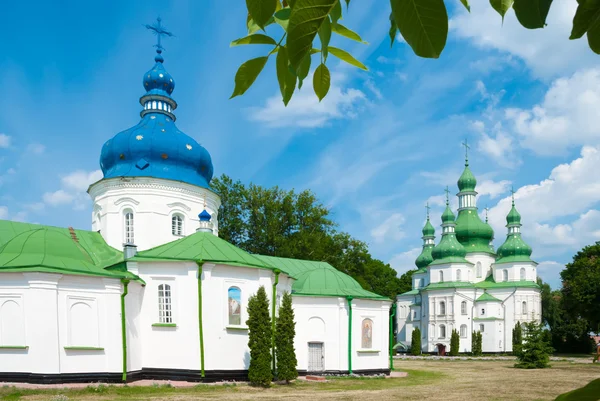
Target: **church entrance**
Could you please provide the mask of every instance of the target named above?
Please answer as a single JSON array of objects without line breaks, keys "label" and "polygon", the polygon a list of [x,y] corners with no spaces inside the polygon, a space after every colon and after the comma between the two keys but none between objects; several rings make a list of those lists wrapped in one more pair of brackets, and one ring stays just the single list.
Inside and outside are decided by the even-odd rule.
[{"label": "church entrance", "polygon": [[308,372],[318,372],[324,370],[324,360],[323,343],[319,342],[309,342],[308,345],[309,356],[308,365]]},{"label": "church entrance", "polygon": [[438,355],[443,356],[447,355],[446,354],[446,346],[443,344],[437,344],[437,347]]}]

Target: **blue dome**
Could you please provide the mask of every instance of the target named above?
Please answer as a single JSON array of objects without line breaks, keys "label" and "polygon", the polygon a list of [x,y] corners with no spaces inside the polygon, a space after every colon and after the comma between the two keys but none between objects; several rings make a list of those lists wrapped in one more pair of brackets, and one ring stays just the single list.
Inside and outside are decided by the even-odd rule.
[{"label": "blue dome", "polygon": [[147,91],[140,101],[144,108],[141,114],[142,119],[137,125],[119,133],[105,143],[101,151],[100,164],[105,179],[121,177],[151,177],[179,181],[198,186],[208,188],[213,175],[213,167],[211,157],[207,150],[190,137],[178,129],[175,124],[175,116],[171,113],[178,105],[170,96],[174,88],[174,80],[164,67],[160,48],[158,49],[154,68],[144,75],[144,85]]},{"label": "blue dome", "polygon": [[210,221],[212,216],[205,210],[203,210],[198,216],[200,221]]}]

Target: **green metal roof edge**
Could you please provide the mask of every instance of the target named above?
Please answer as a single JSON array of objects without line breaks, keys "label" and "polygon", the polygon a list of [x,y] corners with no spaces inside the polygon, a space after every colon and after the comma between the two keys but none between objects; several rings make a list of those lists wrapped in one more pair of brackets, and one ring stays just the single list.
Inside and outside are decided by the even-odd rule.
[{"label": "green metal roof edge", "polygon": [[464,258],[453,256],[452,257],[448,257],[436,260],[435,260],[429,264],[429,266],[436,265],[452,263],[462,263],[472,265],[474,264],[470,262]]},{"label": "green metal roof edge", "polygon": [[486,292],[483,293],[485,294],[483,294],[474,301],[476,302],[502,302],[501,300]]},{"label": "green metal roof edge", "polygon": [[99,277],[111,278],[115,279],[128,278],[128,275],[121,273],[119,274],[107,271],[107,273],[105,274],[93,272],[68,269],[60,269],[52,267],[40,266],[26,266],[22,267],[0,268],[0,273],[12,273],[35,272],[58,274],[65,275],[77,275]]},{"label": "green metal roof edge", "polygon": [[324,294],[316,293],[296,292],[292,291],[291,296],[317,297],[329,297],[346,298],[350,296],[354,299],[361,299],[374,300],[387,301],[394,302],[389,298],[373,293],[366,290],[362,290],[368,293],[373,294],[373,296],[358,295],[340,294]]},{"label": "green metal roof edge", "polygon": [[401,294],[398,294],[397,297],[404,296],[414,295],[418,295],[420,292],[420,290],[416,289],[412,289],[414,290],[411,290]]},{"label": "green metal roof edge", "polygon": [[447,288],[475,288],[474,284],[469,282],[464,282],[460,281],[462,282],[451,282],[435,283],[431,283],[422,289],[424,290],[438,289]]},{"label": "green metal roof edge", "polygon": [[499,259],[494,262],[493,264],[497,264],[516,263],[520,262],[529,263],[533,263],[538,266],[538,263],[534,261],[529,257],[523,256],[507,256]]},{"label": "green metal roof edge", "polygon": [[127,260],[129,261],[140,262],[179,262],[202,263],[209,263],[222,264],[232,266],[244,267],[262,269],[273,270],[273,267],[257,266],[254,265],[228,261],[208,260],[195,260],[184,258],[176,258],[154,257],[135,256]]},{"label": "green metal roof edge", "polygon": [[485,279],[487,280],[480,282],[474,284],[476,288],[486,289],[491,288],[491,289],[496,288],[540,288],[538,284],[534,282],[528,281],[510,281],[497,283],[497,282]]}]

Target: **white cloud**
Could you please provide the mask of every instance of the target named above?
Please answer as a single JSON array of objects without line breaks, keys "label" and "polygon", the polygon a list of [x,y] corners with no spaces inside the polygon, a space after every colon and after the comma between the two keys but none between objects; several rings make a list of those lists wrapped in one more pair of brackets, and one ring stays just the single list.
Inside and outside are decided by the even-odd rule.
[{"label": "white cloud", "polygon": [[418,248],[413,248],[405,252],[400,253],[393,256],[389,261],[390,266],[395,269],[398,273],[400,275],[406,272],[406,271],[416,269],[415,262],[416,259],[421,252],[422,248],[420,247]]},{"label": "white cloud", "polygon": [[554,289],[561,288],[561,283],[560,272],[564,269],[565,265],[561,263],[554,261],[543,261],[538,264],[537,268],[537,272],[538,276],[542,278],[542,280],[550,285]]},{"label": "white cloud", "polygon": [[371,235],[374,239],[376,243],[382,243],[386,241],[386,240],[397,241],[401,239],[405,236],[402,226],[405,222],[404,216],[400,213],[393,213],[388,217],[380,224],[376,227],[371,230]]},{"label": "white cloud", "polygon": [[8,208],[5,206],[0,206],[0,219],[6,219],[8,216]]},{"label": "white cloud", "polygon": [[369,79],[365,81],[365,87],[373,93],[377,99],[382,99],[383,97],[381,92],[377,87],[374,82],[370,79]]},{"label": "white cloud", "polygon": [[28,153],[37,154],[35,155],[43,154],[45,151],[45,145],[44,145],[40,143],[32,143],[28,145],[27,148]]},{"label": "white cloud", "polygon": [[91,184],[96,182],[101,179],[102,179],[103,175],[101,170],[97,170],[88,172],[82,170],[78,170],[62,177],[61,181],[64,188],[75,191],[80,192],[86,192],[88,188]]},{"label": "white cloud", "polygon": [[46,205],[42,202],[35,202],[37,203],[28,204],[24,205],[24,209],[25,208],[28,210],[35,212],[40,212],[44,210],[45,206]]},{"label": "white cloud", "polygon": [[477,189],[478,194],[482,196],[487,195],[492,199],[496,198],[502,194],[508,192],[511,182],[507,180],[496,181],[490,180],[483,180],[477,184]]},{"label": "white cloud", "polygon": [[279,93],[268,99],[263,107],[257,107],[249,108],[249,119],[263,123],[272,128],[289,127],[312,128],[325,126],[332,119],[354,118],[366,101],[366,95],[361,91],[354,88],[342,89],[346,79],[345,75],[333,73],[331,79],[331,87],[326,97],[320,103],[313,90],[312,85],[312,76],[307,77],[301,90],[297,90],[286,108]]},{"label": "white cloud", "polygon": [[43,194],[43,198],[44,202],[53,206],[63,205],[64,204],[68,204],[72,202],[74,198],[74,196],[62,189],[52,192],[48,192]]},{"label": "white cloud", "polygon": [[25,222],[27,219],[27,212],[23,211],[20,211],[12,217],[13,222],[14,221],[21,222]]},{"label": "white cloud", "polygon": [[6,148],[10,147],[11,143],[11,137],[5,134],[1,133],[0,134],[0,148]]},{"label": "white cloud", "polygon": [[600,105],[600,69],[590,69],[576,73],[569,77],[555,80],[546,94],[541,104],[535,106],[530,109],[506,109],[506,117],[519,137],[523,146],[543,155],[563,153],[568,147],[579,146],[592,143],[600,143],[600,126],[597,122]]},{"label": "white cloud", "polygon": [[569,40],[573,17],[577,6],[577,1],[554,1],[547,19],[547,26],[543,29],[529,30],[520,26],[512,9],[508,12],[503,22],[497,12],[486,2],[471,2],[471,12],[462,11],[452,20],[451,29],[460,37],[471,40],[478,46],[507,52],[524,60],[537,77],[551,77],[564,73],[570,73],[584,66],[591,66],[597,63],[597,58],[589,48],[585,38],[573,41]]}]

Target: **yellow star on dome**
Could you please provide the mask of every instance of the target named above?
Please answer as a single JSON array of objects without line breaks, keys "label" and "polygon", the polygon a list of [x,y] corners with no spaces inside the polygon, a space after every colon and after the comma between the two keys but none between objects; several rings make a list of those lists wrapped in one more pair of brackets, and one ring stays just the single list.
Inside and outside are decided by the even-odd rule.
[{"label": "yellow star on dome", "polygon": [[143,135],[137,135],[136,137],[136,141],[137,140],[139,141],[143,139]]},{"label": "yellow star on dome", "polygon": [[192,150],[192,146],[190,144],[186,144],[186,147],[188,150]]}]

